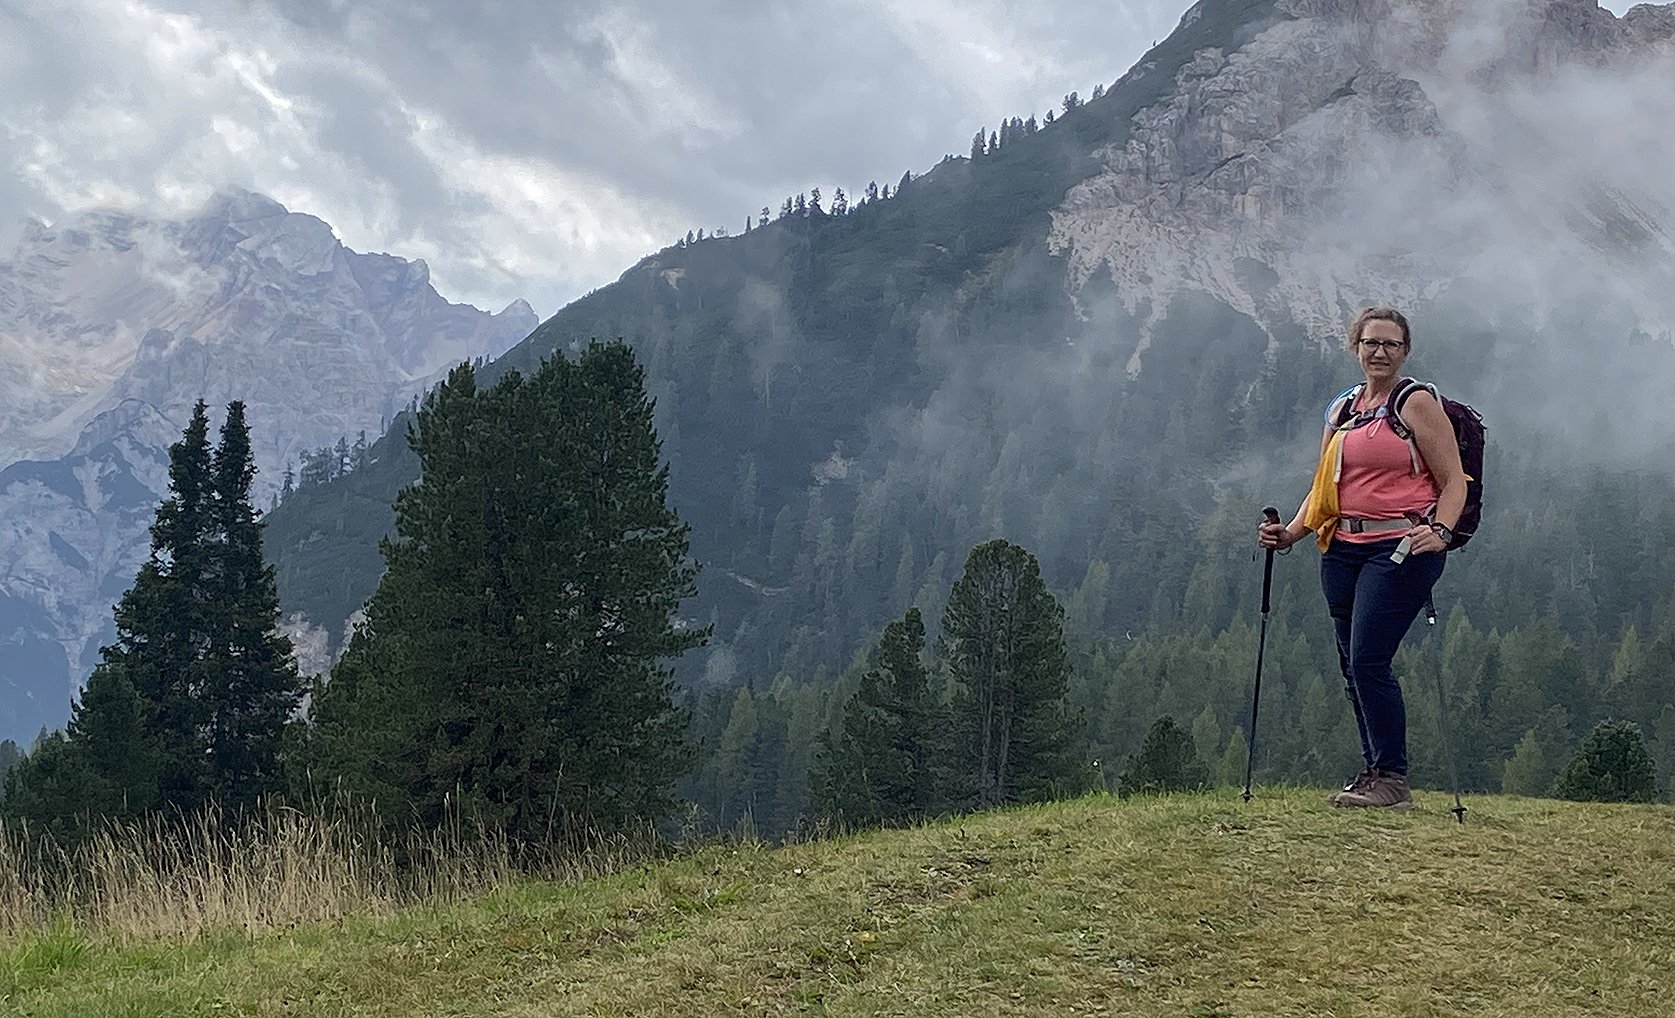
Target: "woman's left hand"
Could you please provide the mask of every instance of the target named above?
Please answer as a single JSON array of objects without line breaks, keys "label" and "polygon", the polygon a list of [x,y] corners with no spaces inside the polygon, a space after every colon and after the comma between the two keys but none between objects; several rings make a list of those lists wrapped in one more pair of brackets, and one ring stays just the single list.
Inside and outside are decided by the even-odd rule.
[{"label": "woman's left hand", "polygon": [[1446,551],[1446,543],[1438,532],[1429,525],[1419,525],[1410,529],[1405,535],[1410,543],[1410,554],[1419,554]]}]

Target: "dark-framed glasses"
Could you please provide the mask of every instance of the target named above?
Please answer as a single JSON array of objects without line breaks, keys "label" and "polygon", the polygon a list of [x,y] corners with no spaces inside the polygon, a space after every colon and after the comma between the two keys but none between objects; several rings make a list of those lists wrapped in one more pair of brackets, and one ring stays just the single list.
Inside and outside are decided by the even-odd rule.
[{"label": "dark-framed glasses", "polygon": [[1359,344],[1369,351],[1375,351],[1398,352],[1403,350],[1408,346],[1404,340],[1384,339],[1359,339]]}]

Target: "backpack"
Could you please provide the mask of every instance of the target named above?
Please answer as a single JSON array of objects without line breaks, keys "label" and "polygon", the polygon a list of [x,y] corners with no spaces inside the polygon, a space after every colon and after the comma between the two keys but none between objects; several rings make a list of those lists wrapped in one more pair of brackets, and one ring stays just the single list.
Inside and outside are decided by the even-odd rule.
[{"label": "backpack", "polygon": [[1442,407],[1453,428],[1467,485],[1465,503],[1447,548],[1453,551],[1464,546],[1475,533],[1480,522],[1482,504],[1485,431],[1482,415],[1472,407],[1441,395],[1435,385],[1404,377],[1397,383],[1385,405],[1371,412],[1365,411],[1352,424],[1350,409],[1365,383],[1359,383],[1346,390],[1332,401],[1326,415],[1327,426],[1335,428],[1358,426],[1377,417],[1388,416],[1393,431],[1410,445],[1413,452],[1415,472],[1418,468],[1418,455],[1411,430],[1400,417],[1400,410],[1408,398],[1421,389],[1430,392]]}]

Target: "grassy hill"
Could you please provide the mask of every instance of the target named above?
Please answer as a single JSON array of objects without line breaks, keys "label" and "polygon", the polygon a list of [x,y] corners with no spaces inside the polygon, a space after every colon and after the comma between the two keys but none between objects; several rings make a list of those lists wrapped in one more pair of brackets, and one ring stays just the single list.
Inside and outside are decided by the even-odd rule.
[{"label": "grassy hill", "polygon": [[21,1015],[864,1015],[1667,1015],[1668,974],[1675,968],[1675,809],[1477,798],[1464,828],[1453,823],[1445,797],[1427,792],[1407,815],[1332,811],[1315,790],[1267,791],[1247,806],[1230,793],[1120,801],[1102,796],[789,847],[721,846],[574,885],[520,883],[464,905],[252,934],[232,932],[180,942],[114,943],[64,930],[0,948],[0,1012]]}]

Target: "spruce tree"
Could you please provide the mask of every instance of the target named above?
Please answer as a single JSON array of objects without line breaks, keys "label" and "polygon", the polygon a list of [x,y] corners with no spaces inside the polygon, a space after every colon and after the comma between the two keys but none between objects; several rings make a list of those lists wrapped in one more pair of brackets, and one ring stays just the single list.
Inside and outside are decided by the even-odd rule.
[{"label": "spruce tree", "polygon": [[254,470],[242,403],[230,403],[219,449],[210,450],[206,406],[199,401],[181,439],[170,448],[170,495],[158,508],[152,528],[152,553],[115,609],[117,641],[105,648],[74,709],[67,733],[18,769],[19,811],[64,830],[69,816],[133,817],[155,807],[195,810],[214,797],[235,809],[280,786],[280,736],[302,693],[288,641],[276,634],[278,604],[272,569],[263,562],[259,521],[249,499]]},{"label": "spruce tree", "polygon": [[[0,740],[0,782],[3,782],[5,775],[24,755],[23,750],[11,739]],[[0,791],[0,800],[3,800],[3,791]]]},{"label": "spruce tree", "polygon": [[839,725],[822,735],[810,784],[817,810],[825,817],[856,825],[896,822],[932,812],[935,805],[935,761],[940,748],[935,727],[939,712],[923,657],[925,636],[921,613],[916,607],[886,626],[857,689],[844,706]]},{"label": "spruce tree", "polygon": [[122,668],[97,667],[74,705],[67,730],[68,746],[85,772],[83,808],[94,816],[132,818],[158,805],[159,781],[163,760],[147,706],[141,699]]},{"label": "spruce tree", "polygon": [[15,763],[6,774],[3,800],[0,804],[0,815],[12,822],[27,826],[31,832],[47,835],[63,846],[74,844],[89,832],[88,821],[94,817],[88,794],[99,783],[62,732],[55,732],[36,740],[27,756]]},{"label": "spruce tree", "polygon": [[1041,799],[1085,782],[1086,775],[1076,760],[1085,725],[1081,712],[1067,702],[1069,667],[1062,631],[1063,610],[1041,579],[1036,558],[1020,547],[1000,538],[972,548],[963,574],[950,591],[942,622],[939,655],[947,666],[954,698],[957,774],[951,797],[985,807],[1012,801]]},{"label": "spruce tree", "polygon": [[213,546],[216,536],[215,497],[206,405],[199,400],[180,441],[170,447],[170,494],[159,507],[152,527],[152,552],[115,609],[117,642],[101,649],[101,668],[120,672],[144,705],[159,757],[158,804],[189,810],[201,805],[207,788],[203,734],[208,720],[202,695],[211,678],[204,661],[213,641],[211,580],[217,568]]},{"label": "spruce tree", "polygon": [[1570,731],[1568,714],[1564,709],[1554,706],[1545,711],[1539,721],[1523,735],[1503,768],[1501,790],[1509,795],[1544,796],[1551,794],[1555,780],[1568,757],[1573,741]]},{"label": "spruce tree", "polygon": [[212,463],[215,568],[210,578],[211,640],[204,659],[206,680],[201,690],[207,793],[229,808],[252,806],[260,796],[282,788],[281,749],[284,730],[299,704],[306,686],[297,671],[289,639],[278,632],[279,606],[274,568],[265,562],[262,550],[262,525],[249,499],[255,471],[243,402],[230,403]]}]

